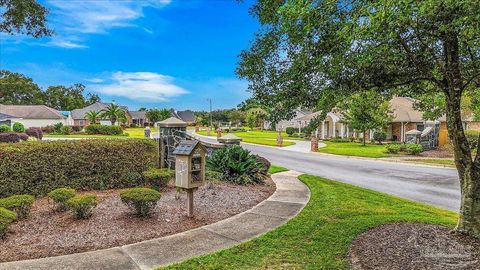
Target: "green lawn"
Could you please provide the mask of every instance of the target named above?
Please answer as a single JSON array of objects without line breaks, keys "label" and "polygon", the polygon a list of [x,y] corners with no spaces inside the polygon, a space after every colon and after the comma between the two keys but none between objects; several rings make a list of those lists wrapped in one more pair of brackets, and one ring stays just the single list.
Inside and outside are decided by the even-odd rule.
[{"label": "green lawn", "polygon": [[319,148],[318,152],[325,153],[340,155],[365,157],[378,158],[396,156],[393,154],[386,153],[386,146],[384,145],[371,144],[367,143],[364,147],[361,143],[349,142],[337,142],[325,141],[326,147]]},{"label": "green lawn", "polygon": [[[279,132],[271,131],[249,131],[245,132],[234,132],[232,133],[241,138],[243,142],[250,143],[259,144],[263,145],[276,146],[276,139]],[[289,138],[285,132],[283,132],[282,135],[284,139],[291,140],[298,140],[298,138]],[[282,146],[294,145],[296,143],[289,141],[284,141]],[[196,132],[200,135],[207,136],[205,130],[200,130],[202,131]],[[210,135],[211,137],[216,136],[216,133],[212,131]],[[222,133],[223,136],[228,133]]]},{"label": "green lawn", "polygon": [[419,163],[429,164],[436,165],[442,165],[451,166],[455,166],[455,164],[454,160],[444,159],[405,159],[405,161],[409,161]]},{"label": "green lawn", "polygon": [[273,174],[281,172],[288,171],[288,169],[280,166],[275,165],[271,165],[268,171],[269,174]]},{"label": "green lawn", "polygon": [[63,134],[44,134],[44,137],[48,137],[69,138],[144,138],[144,128],[126,128],[124,132],[128,133],[128,136],[120,136],[100,135],[79,134],[61,135]]},{"label": "green lawn", "polygon": [[307,184],[311,191],[311,199],[307,205],[300,214],[281,227],[264,235],[235,247],[175,264],[161,269],[349,269],[347,254],[349,245],[356,236],[371,228],[393,222],[419,222],[445,225],[453,228],[457,217],[455,213],[398,198],[381,193],[309,175],[301,175],[300,180]]}]

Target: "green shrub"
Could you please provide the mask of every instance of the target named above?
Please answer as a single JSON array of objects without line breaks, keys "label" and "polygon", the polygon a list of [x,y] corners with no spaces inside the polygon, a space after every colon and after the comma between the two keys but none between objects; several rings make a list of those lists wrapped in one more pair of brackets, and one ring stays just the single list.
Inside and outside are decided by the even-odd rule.
[{"label": "green shrub", "polygon": [[406,152],[411,155],[417,155],[423,151],[423,148],[421,144],[407,144],[406,147]]},{"label": "green shrub", "polygon": [[70,126],[65,125],[61,127],[60,132],[61,134],[66,135],[70,135],[73,131],[72,127]]},{"label": "green shrub", "polygon": [[334,137],[336,138],[332,138],[331,141],[334,142],[350,142],[350,139],[348,138]]},{"label": "green shrub", "polygon": [[143,171],[143,176],[147,182],[149,184],[156,189],[163,188],[161,187],[166,187],[169,181],[174,177],[175,173],[175,171],[167,168],[162,169],[154,168],[150,168],[150,169],[144,172]]},{"label": "green shrub", "polygon": [[12,127],[13,132],[22,133],[26,132],[25,131],[25,128],[23,124],[19,122],[15,122],[13,125],[13,129]]},{"label": "green shrub", "polygon": [[374,142],[375,141],[376,141],[380,144],[384,141],[386,140],[387,134],[383,131],[375,131],[373,135]]},{"label": "green shrub", "polygon": [[85,128],[85,132],[88,134],[110,135],[120,135],[124,132],[120,126],[114,126],[116,125],[111,126],[105,125],[96,124],[92,124],[86,127]]},{"label": "green shrub", "polygon": [[23,218],[27,217],[33,204],[35,199],[34,196],[28,195],[14,195],[9,197],[1,199],[0,200],[0,207],[13,211],[17,214],[18,218]]},{"label": "green shrub", "polygon": [[355,142],[355,139],[357,138],[353,137],[348,137],[349,142]]},{"label": "green shrub", "polygon": [[136,172],[140,174],[157,163],[157,153],[155,141],[148,139],[130,139],[128,140],[86,140],[64,141],[29,141],[16,144],[0,144],[0,198],[16,194],[28,194],[43,196],[53,189],[67,186],[79,190],[103,189],[112,188],[124,188],[142,185],[144,180],[134,184],[128,177],[129,173]]},{"label": "green shrub", "polygon": [[233,146],[222,148],[215,151],[207,160],[207,168],[213,171],[219,172],[223,181],[231,182],[243,185],[257,183],[263,183],[264,177],[263,171],[265,166],[260,162],[258,160],[256,155],[252,155],[249,151],[237,145]]},{"label": "green shrub", "polygon": [[10,126],[3,124],[1,125],[0,126],[0,132],[10,132],[11,130]]},{"label": "green shrub", "polygon": [[87,218],[92,215],[92,210],[96,207],[97,203],[97,197],[94,195],[78,195],[68,200],[67,203],[68,208],[72,211],[77,219],[83,219]]},{"label": "green shrub", "polygon": [[287,135],[291,136],[299,129],[297,129],[293,127],[287,127],[285,131],[287,134]]},{"label": "green shrub", "polygon": [[132,188],[124,190],[120,193],[120,197],[123,203],[132,208],[136,211],[137,216],[143,217],[147,217],[151,216],[152,210],[156,207],[157,203],[161,196],[159,192],[155,190],[147,188]]},{"label": "green shrub", "polygon": [[0,239],[1,237],[2,239],[10,224],[17,219],[17,214],[14,212],[4,208],[0,207]]},{"label": "green shrub", "polygon": [[59,122],[59,123],[54,124],[54,132],[58,134],[61,134],[63,126],[63,123]]},{"label": "green shrub", "polygon": [[473,149],[477,149],[477,145],[480,143],[479,138],[480,134],[480,130],[468,130],[464,132],[470,145],[470,148]]},{"label": "green shrub", "polygon": [[402,145],[398,144],[388,144],[386,147],[386,151],[389,153],[396,154],[400,152],[401,150],[402,152]]},{"label": "green shrub", "polygon": [[66,204],[68,200],[74,197],[75,197],[76,193],[75,189],[68,188],[64,187],[65,188],[58,188],[48,193],[48,197],[54,201],[56,203],[58,212],[59,211],[64,211],[68,208]]}]

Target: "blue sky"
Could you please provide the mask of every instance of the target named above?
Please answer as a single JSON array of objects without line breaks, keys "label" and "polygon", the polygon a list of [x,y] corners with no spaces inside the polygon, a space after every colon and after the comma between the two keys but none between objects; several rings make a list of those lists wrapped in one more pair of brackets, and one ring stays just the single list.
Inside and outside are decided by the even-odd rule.
[{"label": "blue sky", "polygon": [[99,94],[103,101],[109,102],[113,100],[132,109],[147,107],[208,110],[207,98],[213,98],[213,108],[232,108],[251,95],[246,91],[248,83],[237,78],[234,72],[240,51],[247,48],[254,37],[254,33],[258,28],[257,21],[247,13],[252,1],[238,2],[234,0],[118,0],[114,1],[98,0],[83,1],[45,0],[40,2],[50,9],[49,24],[57,34],[53,37],[37,39],[21,36],[1,36],[0,57],[0,68],[22,73],[32,78],[44,89],[50,85],[82,83],[87,86],[87,91]]}]

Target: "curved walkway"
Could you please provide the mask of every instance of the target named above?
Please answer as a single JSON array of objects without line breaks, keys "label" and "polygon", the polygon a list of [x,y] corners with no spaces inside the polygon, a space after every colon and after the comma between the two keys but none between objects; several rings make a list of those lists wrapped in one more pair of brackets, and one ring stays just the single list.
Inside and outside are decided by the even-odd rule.
[{"label": "curved walkway", "polygon": [[309,201],[310,193],[309,189],[301,182],[297,178],[300,173],[293,171],[272,174],[272,178],[276,185],[276,191],[269,198],[247,211],[224,220],[185,232],[173,235],[128,245],[101,250],[47,258],[4,263],[0,263],[0,270],[21,269],[47,269],[51,270],[58,269],[114,269],[118,270],[129,269],[151,269],[159,266],[182,261],[189,258],[202,255],[233,246],[265,233],[283,224],[298,214]]}]

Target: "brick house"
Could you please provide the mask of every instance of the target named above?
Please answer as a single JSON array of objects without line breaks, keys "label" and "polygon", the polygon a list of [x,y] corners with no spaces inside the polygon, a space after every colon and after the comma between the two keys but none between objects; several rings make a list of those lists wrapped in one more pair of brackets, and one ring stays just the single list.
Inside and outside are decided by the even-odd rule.
[{"label": "brick house", "polygon": [[[73,120],[73,126],[79,126],[83,127],[89,125],[89,121],[85,118],[85,114],[91,111],[93,111],[100,112],[108,107],[111,103],[105,103],[97,102],[95,103],[90,105],[84,108],[80,109],[76,109],[71,111],[71,117]],[[132,117],[128,110],[129,109],[125,106],[121,106],[125,113],[127,118],[127,126],[130,126],[132,123]],[[111,125],[110,119],[104,118],[99,120],[100,124],[105,125]],[[118,125],[118,123],[114,124]]]}]

